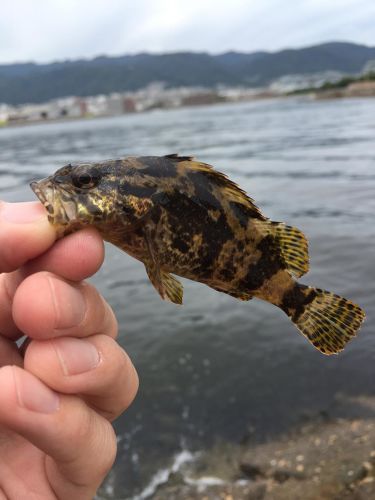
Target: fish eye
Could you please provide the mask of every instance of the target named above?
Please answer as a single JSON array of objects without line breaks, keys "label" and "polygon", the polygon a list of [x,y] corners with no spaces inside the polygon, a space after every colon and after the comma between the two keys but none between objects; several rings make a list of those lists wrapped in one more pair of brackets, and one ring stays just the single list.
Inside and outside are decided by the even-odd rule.
[{"label": "fish eye", "polygon": [[98,183],[99,179],[99,173],[95,171],[89,173],[87,172],[77,173],[73,175],[72,176],[72,182],[75,187],[83,189],[88,189],[93,187]]}]

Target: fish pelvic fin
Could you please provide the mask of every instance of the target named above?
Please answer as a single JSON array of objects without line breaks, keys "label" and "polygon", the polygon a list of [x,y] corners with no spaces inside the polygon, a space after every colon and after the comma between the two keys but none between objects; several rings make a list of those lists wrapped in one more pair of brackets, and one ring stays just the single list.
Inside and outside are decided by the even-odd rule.
[{"label": "fish pelvic fin", "polygon": [[256,221],[256,224],[262,226],[262,230],[270,235],[274,238],[275,244],[278,248],[286,269],[295,277],[300,277],[309,271],[308,242],[303,232],[296,228],[285,224],[281,222],[267,221]]},{"label": "fish pelvic fin", "polygon": [[283,299],[280,306],[286,313],[304,336],[321,352],[326,355],[336,354],[343,350],[348,341],[357,335],[359,329],[365,317],[365,312],[357,305],[349,300],[330,292],[296,283],[294,283],[293,287],[284,293]]},{"label": "fish pelvic fin", "polygon": [[151,262],[149,263],[145,263],[146,271],[151,282],[163,300],[167,300],[171,302],[176,304],[181,305],[183,301],[183,286],[180,281],[175,278],[175,277],[159,268],[155,263]]}]

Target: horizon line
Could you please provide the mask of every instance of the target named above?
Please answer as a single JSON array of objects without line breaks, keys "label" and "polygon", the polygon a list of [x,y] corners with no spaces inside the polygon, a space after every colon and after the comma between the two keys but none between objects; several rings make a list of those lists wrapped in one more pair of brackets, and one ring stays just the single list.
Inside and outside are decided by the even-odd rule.
[{"label": "horizon line", "polygon": [[286,46],[286,47],[274,50],[268,50],[260,49],[251,51],[239,50],[233,48],[218,52],[215,52],[207,50],[193,50],[185,49],[170,51],[162,51],[142,50],[135,52],[127,52],[119,54],[99,54],[94,56],[60,59],[53,59],[47,62],[40,62],[33,60],[24,60],[4,63],[0,61],[0,67],[18,65],[31,65],[44,66],[54,64],[58,64],[83,61],[91,61],[102,58],[115,59],[129,56],[132,57],[143,55],[157,56],[179,54],[207,54],[214,57],[230,53],[234,53],[248,55],[259,53],[271,54],[275,54],[286,51],[300,50],[327,45],[336,44],[346,44],[355,45],[368,48],[375,48],[375,46],[371,46],[364,43],[355,42],[346,40],[331,40],[310,45],[294,46]]}]

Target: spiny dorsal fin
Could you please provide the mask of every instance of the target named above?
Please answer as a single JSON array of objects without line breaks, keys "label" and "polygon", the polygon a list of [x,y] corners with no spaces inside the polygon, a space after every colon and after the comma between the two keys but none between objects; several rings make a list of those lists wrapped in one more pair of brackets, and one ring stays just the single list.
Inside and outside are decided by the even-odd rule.
[{"label": "spiny dorsal fin", "polygon": [[194,160],[194,156],[179,156],[179,154],[177,153],[173,153],[171,154],[165,155],[165,158],[168,158],[177,161],[190,161]]},{"label": "spiny dorsal fin", "polygon": [[240,204],[249,209],[253,214],[261,219],[266,220],[260,209],[256,205],[253,199],[252,199],[234,182],[229,179],[225,174],[214,169],[211,165],[195,161],[190,161],[187,165],[188,168],[194,171],[201,172],[205,175],[215,184],[220,188],[229,201]]}]

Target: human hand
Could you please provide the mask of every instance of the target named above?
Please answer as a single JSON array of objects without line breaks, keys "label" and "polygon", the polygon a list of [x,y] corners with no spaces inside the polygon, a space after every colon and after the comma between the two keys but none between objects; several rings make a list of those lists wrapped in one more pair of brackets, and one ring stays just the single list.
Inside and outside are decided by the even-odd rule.
[{"label": "human hand", "polygon": [[[138,377],[130,359],[114,340],[117,334],[117,322],[111,309],[93,286],[81,281],[97,271],[104,258],[103,243],[97,232],[91,229],[82,230],[54,243],[56,234],[48,222],[43,206],[37,203],[7,204],[0,202],[0,274],[0,320],[0,499],[77,500],[91,499],[113,463],[116,451],[116,438],[110,422],[128,407],[134,398],[138,387]],[[14,342],[24,335],[31,339],[24,353]]]}]

